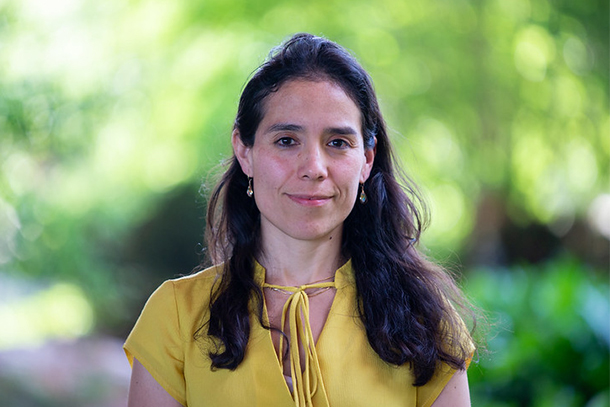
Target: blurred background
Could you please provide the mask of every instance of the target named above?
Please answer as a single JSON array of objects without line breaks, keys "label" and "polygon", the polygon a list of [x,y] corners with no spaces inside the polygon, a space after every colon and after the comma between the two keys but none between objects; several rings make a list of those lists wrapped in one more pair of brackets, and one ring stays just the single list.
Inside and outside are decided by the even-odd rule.
[{"label": "blurred background", "polygon": [[308,2],[227,0],[0,0],[0,406],[125,406],[130,369],[120,347],[150,293],[165,279],[188,273],[204,258],[203,234],[206,196],[213,183],[214,169],[230,152],[229,136],[240,92],[250,73],[262,62],[270,49],[295,32],[305,31],[329,37],[354,52],[373,78],[397,150],[405,168],[423,188],[433,219],[422,241],[428,254],[462,275],[461,283],[474,302],[488,312],[487,349],[469,371],[473,406],[608,406],[610,325],[609,254],[610,224],[609,3],[601,0],[313,0]]}]

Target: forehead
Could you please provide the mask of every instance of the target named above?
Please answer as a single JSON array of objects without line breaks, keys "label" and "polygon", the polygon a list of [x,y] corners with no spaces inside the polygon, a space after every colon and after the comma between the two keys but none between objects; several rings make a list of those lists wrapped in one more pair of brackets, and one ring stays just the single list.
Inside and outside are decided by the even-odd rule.
[{"label": "forehead", "polygon": [[343,88],[334,81],[325,80],[293,79],[282,84],[277,90],[266,97],[263,106],[262,123],[287,118],[294,120],[309,120],[313,119],[326,120],[337,120],[341,121],[350,120],[356,120],[360,130],[361,112],[357,105]]}]

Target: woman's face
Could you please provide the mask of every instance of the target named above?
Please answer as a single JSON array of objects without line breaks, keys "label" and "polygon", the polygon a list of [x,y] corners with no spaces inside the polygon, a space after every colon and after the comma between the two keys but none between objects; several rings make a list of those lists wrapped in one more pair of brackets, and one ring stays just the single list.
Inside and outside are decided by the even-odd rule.
[{"label": "woman's face", "polygon": [[360,184],[369,177],[376,149],[365,150],[361,126],[361,113],[358,107],[338,85],[325,81],[291,80],[282,85],[278,91],[269,95],[265,101],[263,118],[256,132],[253,146],[247,147],[242,144],[236,131],[233,135],[234,150],[244,173],[253,178],[254,199],[261,214],[261,229],[264,239],[326,240],[341,237],[343,223],[355,204]]}]

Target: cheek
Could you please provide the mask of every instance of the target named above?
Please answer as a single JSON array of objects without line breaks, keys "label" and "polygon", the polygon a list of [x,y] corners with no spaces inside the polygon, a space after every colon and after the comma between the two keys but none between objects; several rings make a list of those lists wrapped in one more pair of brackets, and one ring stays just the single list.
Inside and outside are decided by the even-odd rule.
[{"label": "cheek", "polygon": [[363,160],[354,160],[350,165],[345,171],[346,175],[345,174],[346,181],[348,178],[350,183],[356,185],[357,188],[362,181],[365,167]]},{"label": "cheek", "polygon": [[284,160],[269,155],[262,159],[255,161],[253,167],[253,171],[255,179],[261,187],[270,188],[278,188],[285,179],[290,176],[291,172],[290,160]]}]

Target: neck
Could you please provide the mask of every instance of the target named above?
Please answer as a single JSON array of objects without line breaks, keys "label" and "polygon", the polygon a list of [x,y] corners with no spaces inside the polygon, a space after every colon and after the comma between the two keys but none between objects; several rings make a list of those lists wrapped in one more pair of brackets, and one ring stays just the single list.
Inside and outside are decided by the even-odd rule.
[{"label": "neck", "polygon": [[282,239],[275,239],[263,236],[263,250],[258,260],[266,270],[266,283],[287,286],[298,286],[325,279],[331,280],[335,272],[345,261],[341,254],[341,234],[340,232],[319,241],[304,241],[286,238]]}]

